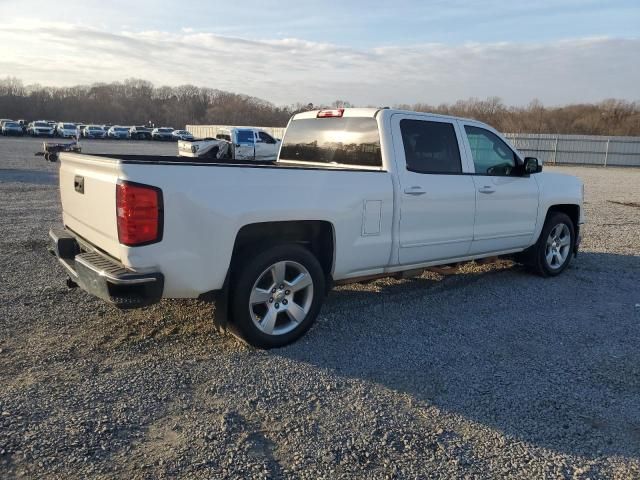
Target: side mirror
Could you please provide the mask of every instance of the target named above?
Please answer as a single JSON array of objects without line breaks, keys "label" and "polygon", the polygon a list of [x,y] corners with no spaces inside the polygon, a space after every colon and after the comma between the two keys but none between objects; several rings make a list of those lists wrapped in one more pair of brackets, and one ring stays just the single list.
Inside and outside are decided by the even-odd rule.
[{"label": "side mirror", "polygon": [[537,173],[542,171],[542,166],[539,162],[537,158],[533,157],[526,157],[524,160],[524,166],[523,164],[525,174],[532,174]]}]

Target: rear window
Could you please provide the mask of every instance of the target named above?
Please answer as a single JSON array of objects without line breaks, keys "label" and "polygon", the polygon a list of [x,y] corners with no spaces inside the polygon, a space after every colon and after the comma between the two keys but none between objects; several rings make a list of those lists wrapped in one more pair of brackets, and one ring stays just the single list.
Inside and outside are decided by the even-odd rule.
[{"label": "rear window", "polygon": [[375,118],[353,117],[340,118],[302,119],[292,121],[286,131],[280,154],[280,160],[325,163],[378,167],[382,165],[379,132]]}]

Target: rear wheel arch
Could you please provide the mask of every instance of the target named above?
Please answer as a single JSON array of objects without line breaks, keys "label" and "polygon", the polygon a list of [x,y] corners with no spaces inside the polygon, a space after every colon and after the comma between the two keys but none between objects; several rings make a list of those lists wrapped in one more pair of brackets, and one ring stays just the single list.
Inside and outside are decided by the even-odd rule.
[{"label": "rear wheel arch", "polygon": [[277,245],[286,244],[300,244],[309,250],[317,259],[321,266],[327,282],[327,290],[331,289],[331,281],[335,258],[335,230],[333,224],[327,221],[317,220],[304,220],[300,221],[282,221],[253,223],[245,225],[239,230],[234,243],[231,264],[231,273],[242,265],[243,261],[250,256]]}]

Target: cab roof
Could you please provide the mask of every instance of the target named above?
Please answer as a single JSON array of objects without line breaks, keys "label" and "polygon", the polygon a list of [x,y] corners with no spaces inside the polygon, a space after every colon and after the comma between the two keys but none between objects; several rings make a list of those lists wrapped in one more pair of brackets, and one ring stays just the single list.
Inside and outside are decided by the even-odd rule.
[{"label": "cab roof", "polygon": [[343,108],[341,109],[329,109],[313,110],[299,113],[293,116],[292,120],[318,118],[318,113],[333,110],[343,110],[342,117],[367,117],[374,118],[380,113],[387,115],[391,115],[399,113],[403,114],[434,117],[443,119],[454,120],[475,121],[475,120],[462,117],[458,117],[427,112],[421,112],[406,110],[386,108]]}]

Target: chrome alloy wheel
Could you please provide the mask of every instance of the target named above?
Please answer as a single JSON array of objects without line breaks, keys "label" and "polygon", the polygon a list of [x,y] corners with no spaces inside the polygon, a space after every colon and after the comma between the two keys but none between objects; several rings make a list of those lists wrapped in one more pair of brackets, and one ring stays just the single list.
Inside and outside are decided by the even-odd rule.
[{"label": "chrome alloy wheel", "polygon": [[295,329],[305,318],[311,307],[314,293],[312,276],[302,264],[292,261],[279,261],[263,271],[253,285],[249,301],[249,312],[254,323],[263,333],[270,335],[283,335]]},{"label": "chrome alloy wheel", "polygon": [[556,270],[562,267],[571,252],[571,235],[569,227],[565,223],[560,223],[551,229],[546,244],[545,256],[547,264],[551,269]]}]

